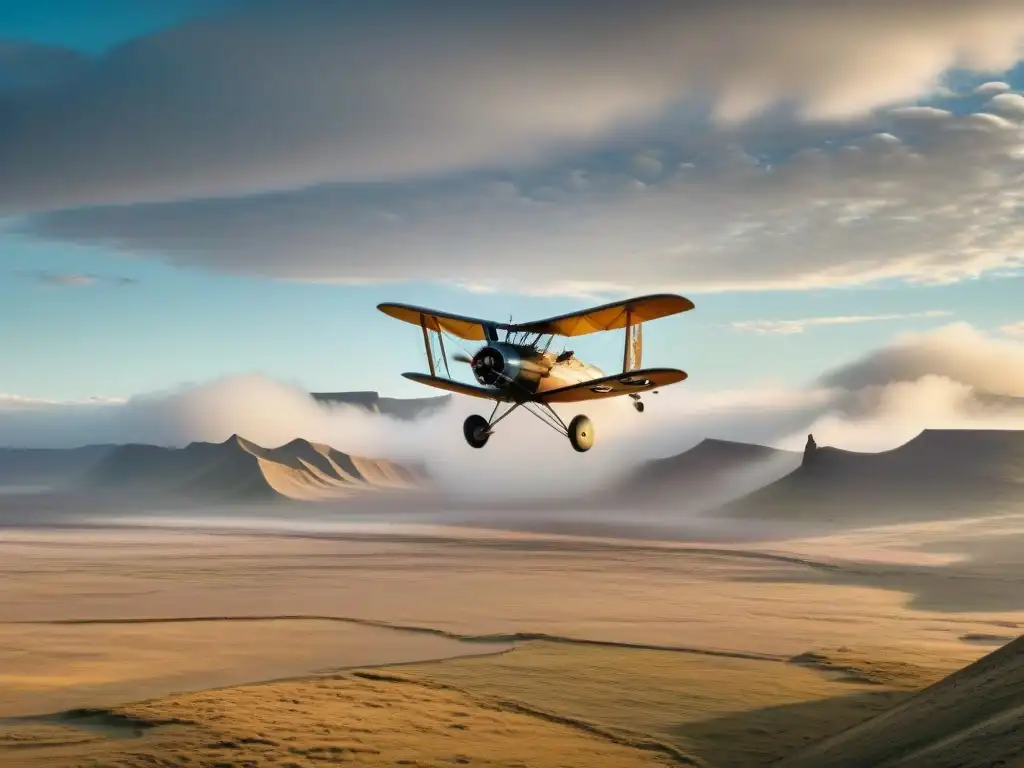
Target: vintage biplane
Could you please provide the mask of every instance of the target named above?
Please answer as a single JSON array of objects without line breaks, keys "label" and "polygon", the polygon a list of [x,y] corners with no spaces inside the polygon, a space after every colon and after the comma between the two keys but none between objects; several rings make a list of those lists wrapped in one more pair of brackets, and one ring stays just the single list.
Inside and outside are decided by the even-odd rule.
[{"label": "vintage biplane", "polygon": [[[437,312],[421,307],[390,303],[378,304],[378,309],[392,317],[421,327],[430,373],[405,373],[403,377],[432,387],[496,402],[489,418],[474,414],[465,419],[464,436],[471,447],[483,448],[499,421],[521,406],[567,438],[577,452],[589,451],[594,441],[594,426],[586,415],[576,415],[567,425],[551,406],[555,403],[566,403],[630,395],[638,412],[645,410],[640,393],[682,381],[688,377],[684,371],[666,368],[641,369],[642,323],[691,310],[695,305],[685,297],[669,294],[656,294],[620,301],[539,321],[513,324]],[[607,377],[600,369],[578,360],[570,349],[557,354],[549,350],[555,336],[571,337],[620,329],[625,329],[622,372]],[[474,355],[456,353],[451,357],[454,362],[468,363],[480,387],[452,380],[443,336],[485,343]],[[448,378],[438,376],[433,343],[435,333],[439,344],[439,357]],[[511,405],[498,417],[498,410],[503,403]]]}]

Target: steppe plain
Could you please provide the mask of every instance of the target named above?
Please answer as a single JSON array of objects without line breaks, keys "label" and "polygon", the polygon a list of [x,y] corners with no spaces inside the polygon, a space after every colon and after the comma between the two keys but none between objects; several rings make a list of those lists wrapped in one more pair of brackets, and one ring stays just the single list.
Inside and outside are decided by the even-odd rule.
[{"label": "steppe plain", "polygon": [[0,531],[0,764],[69,766],[202,765],[628,766],[653,765],[760,766],[798,757],[803,750],[908,701],[915,693],[1011,641],[1024,625],[1024,569],[1009,554],[1024,532],[1024,519],[1012,515],[947,522],[874,527],[813,538],[752,542],[658,541],[436,525],[344,523],[343,506],[331,524],[291,525],[298,506],[270,525],[264,520],[139,518]]}]

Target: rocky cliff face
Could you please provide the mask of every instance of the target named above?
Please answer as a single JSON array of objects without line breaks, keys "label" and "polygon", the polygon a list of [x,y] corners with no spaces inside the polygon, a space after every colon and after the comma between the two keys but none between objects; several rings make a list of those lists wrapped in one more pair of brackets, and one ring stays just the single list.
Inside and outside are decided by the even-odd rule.
[{"label": "rocky cliff face", "polygon": [[806,443],[802,459],[802,466],[808,466],[813,465],[817,457],[818,447],[814,439],[813,434],[808,434]]},{"label": "rocky cliff face", "polygon": [[724,516],[770,520],[804,520],[855,527],[859,525],[945,519],[1011,512],[1024,509],[1024,431],[1002,430],[927,430],[897,449],[876,453],[859,453],[817,444],[809,435],[800,467],[793,473],[720,510]]}]

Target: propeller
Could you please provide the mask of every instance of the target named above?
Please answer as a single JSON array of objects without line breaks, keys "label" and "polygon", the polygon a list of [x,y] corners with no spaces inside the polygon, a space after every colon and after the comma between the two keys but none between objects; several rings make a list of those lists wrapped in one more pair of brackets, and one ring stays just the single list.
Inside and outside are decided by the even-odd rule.
[{"label": "propeller", "polygon": [[491,347],[484,347],[472,357],[460,352],[453,354],[452,361],[469,364],[477,381],[484,385],[495,386],[502,377],[502,372],[505,367],[505,360],[499,351]]}]

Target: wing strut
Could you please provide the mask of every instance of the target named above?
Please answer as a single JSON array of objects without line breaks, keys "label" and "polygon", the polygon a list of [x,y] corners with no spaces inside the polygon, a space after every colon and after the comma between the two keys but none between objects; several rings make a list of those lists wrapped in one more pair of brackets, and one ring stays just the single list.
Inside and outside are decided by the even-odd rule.
[{"label": "wing strut", "polygon": [[443,334],[439,330],[438,334],[438,338],[440,346],[441,357],[443,362],[449,379],[451,378],[449,366],[443,339]]},{"label": "wing strut", "polygon": [[623,360],[623,373],[630,371],[630,344],[632,333],[632,311],[628,306],[625,311],[625,336]]},{"label": "wing strut", "polygon": [[436,375],[434,362],[426,324],[426,319],[425,315],[421,313],[420,316],[420,321],[426,353],[429,366],[430,374],[433,378]]},{"label": "wing strut", "polygon": [[623,373],[640,368],[642,364],[642,332],[643,326],[642,321],[634,324],[631,310],[627,308],[625,312],[626,318],[623,359]]}]

